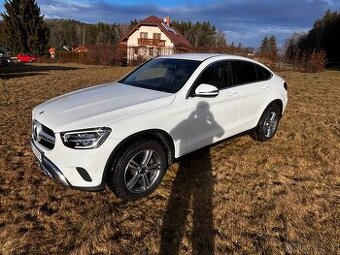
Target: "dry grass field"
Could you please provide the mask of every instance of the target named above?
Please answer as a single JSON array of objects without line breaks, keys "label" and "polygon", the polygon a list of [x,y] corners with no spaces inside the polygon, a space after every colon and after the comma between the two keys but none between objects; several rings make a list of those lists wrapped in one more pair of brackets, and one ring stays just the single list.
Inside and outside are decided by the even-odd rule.
[{"label": "dry grass field", "polygon": [[31,109],[43,101],[72,90],[117,79],[127,72],[130,68],[95,66],[45,64],[0,68],[0,254],[191,254],[340,254],[340,71],[332,71],[310,74],[286,71],[280,74],[288,81],[290,101],[275,138],[267,143],[257,143],[247,136],[228,141],[192,154],[170,167],[160,187],[150,197],[134,202],[123,202],[108,191],[97,193],[83,192],[61,187],[41,173],[29,148],[31,128]]}]

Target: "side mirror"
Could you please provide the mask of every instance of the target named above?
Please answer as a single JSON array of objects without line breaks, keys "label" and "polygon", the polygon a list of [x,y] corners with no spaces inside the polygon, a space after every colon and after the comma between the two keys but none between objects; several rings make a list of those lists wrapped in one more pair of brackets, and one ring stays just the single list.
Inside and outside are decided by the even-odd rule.
[{"label": "side mirror", "polygon": [[212,85],[206,84],[200,84],[195,90],[194,96],[201,97],[216,97],[219,93],[219,92],[218,88]]}]

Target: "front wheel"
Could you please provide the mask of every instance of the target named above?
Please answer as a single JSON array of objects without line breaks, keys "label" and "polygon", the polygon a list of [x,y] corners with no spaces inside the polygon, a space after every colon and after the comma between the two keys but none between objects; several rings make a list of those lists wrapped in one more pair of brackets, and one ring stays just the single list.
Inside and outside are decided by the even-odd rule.
[{"label": "front wheel", "polygon": [[252,133],[250,134],[253,139],[259,141],[263,142],[268,140],[272,138],[275,134],[278,126],[281,114],[280,109],[280,108],[274,105],[270,105],[272,106],[267,107],[263,114],[262,115],[258,124]]},{"label": "front wheel", "polygon": [[122,153],[118,155],[112,166],[107,178],[108,187],[119,197],[126,200],[135,200],[147,196],[155,190],[161,181],[167,169],[167,155],[163,146],[158,142],[154,140],[142,140],[142,141],[131,144],[125,148]]}]

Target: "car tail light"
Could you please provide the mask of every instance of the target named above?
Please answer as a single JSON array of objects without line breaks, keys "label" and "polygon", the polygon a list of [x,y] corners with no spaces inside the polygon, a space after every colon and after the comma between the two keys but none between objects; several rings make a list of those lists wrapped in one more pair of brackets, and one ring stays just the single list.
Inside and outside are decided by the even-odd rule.
[{"label": "car tail light", "polygon": [[288,91],[288,85],[285,81],[284,86],[285,90]]}]

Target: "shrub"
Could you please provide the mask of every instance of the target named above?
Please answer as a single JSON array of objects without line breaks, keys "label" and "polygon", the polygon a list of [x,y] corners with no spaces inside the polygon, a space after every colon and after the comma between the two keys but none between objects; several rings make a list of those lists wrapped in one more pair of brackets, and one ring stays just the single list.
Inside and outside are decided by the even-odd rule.
[{"label": "shrub", "polygon": [[123,48],[117,48],[110,45],[89,45],[85,47],[87,50],[82,52],[66,51],[61,51],[57,52],[56,56],[56,60],[63,63],[70,62],[80,63],[87,64],[110,65],[124,65],[124,58],[126,54]]},{"label": "shrub", "polygon": [[306,67],[306,72],[321,72],[325,70],[326,58],[326,54],[324,50],[317,52],[313,52],[309,57]]},{"label": "shrub", "polygon": [[293,62],[293,69],[298,71],[312,73],[321,72],[325,70],[326,56],[326,55],[325,51],[321,50],[322,51],[314,51],[311,53],[309,53],[297,54]]}]

